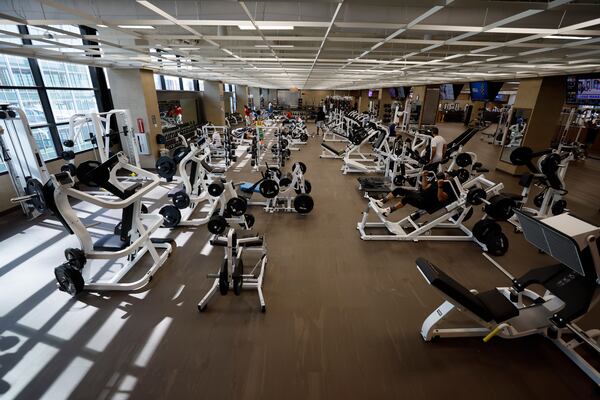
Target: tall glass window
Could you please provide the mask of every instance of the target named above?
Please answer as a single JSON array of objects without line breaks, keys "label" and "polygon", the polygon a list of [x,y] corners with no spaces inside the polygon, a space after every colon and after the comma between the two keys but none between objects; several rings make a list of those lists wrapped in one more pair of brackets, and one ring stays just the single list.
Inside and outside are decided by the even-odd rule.
[{"label": "tall glass window", "polygon": [[164,90],[163,86],[162,85],[161,76],[157,74],[154,74],[153,77],[154,77],[155,87],[156,90]]},{"label": "tall glass window", "polygon": [[177,91],[181,89],[178,77],[164,75],[165,85],[165,90],[173,90]]},{"label": "tall glass window", "polygon": [[48,96],[52,110],[56,123],[68,122],[70,117],[74,114],[96,112],[98,111],[95,95],[93,90],[47,90]]},{"label": "tall glass window", "polygon": [[43,60],[39,60],[39,64],[45,86],[50,87],[88,88],[92,88],[92,84],[88,67],[83,65],[63,63],[62,62]]}]

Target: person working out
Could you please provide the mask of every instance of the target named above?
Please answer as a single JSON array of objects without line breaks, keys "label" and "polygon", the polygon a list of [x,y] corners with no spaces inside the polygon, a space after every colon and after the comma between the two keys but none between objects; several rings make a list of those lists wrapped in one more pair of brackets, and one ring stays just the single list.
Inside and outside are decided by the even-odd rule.
[{"label": "person working out", "polygon": [[[419,209],[434,210],[447,203],[457,198],[446,173],[442,173],[438,174],[438,178],[435,183],[428,180],[428,176],[432,172],[424,170],[421,175],[422,178],[420,191],[408,191],[401,188],[397,188],[393,191],[389,193],[382,199],[375,202],[382,210],[383,215],[387,216],[394,211],[403,207],[407,204],[409,204]],[[385,204],[393,198],[402,196],[401,200],[397,203],[389,207],[385,208]]]},{"label": "person working out", "polygon": [[319,108],[319,109],[316,116],[316,133],[317,137],[319,134],[319,130],[321,130],[324,135],[325,125],[325,114],[322,108]]},{"label": "person working out", "polygon": [[438,127],[433,127],[431,130],[432,138],[430,142],[430,152],[431,150],[430,164],[436,163],[442,160],[447,148],[447,143],[445,139],[439,135]]}]

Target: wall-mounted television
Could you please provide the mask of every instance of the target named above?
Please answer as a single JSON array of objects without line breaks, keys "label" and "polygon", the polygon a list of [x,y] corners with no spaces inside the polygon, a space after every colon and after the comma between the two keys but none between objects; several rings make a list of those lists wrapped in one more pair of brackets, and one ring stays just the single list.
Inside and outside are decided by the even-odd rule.
[{"label": "wall-mounted television", "polygon": [[485,81],[481,81],[479,82],[470,82],[470,95],[472,101],[488,101],[488,83]]},{"label": "wall-mounted television", "polygon": [[502,82],[495,82],[482,81],[478,82],[470,82],[470,93],[472,101],[489,101],[495,99],[497,95],[504,83]]},{"label": "wall-mounted television", "polygon": [[566,88],[566,101],[568,104],[589,105],[600,105],[600,74],[594,74],[592,75],[580,75],[567,77]]},{"label": "wall-mounted television", "polygon": [[368,90],[368,97],[371,98],[373,97],[373,90]]},{"label": "wall-mounted television", "polygon": [[493,101],[496,102],[501,102],[503,103],[508,101],[508,95],[504,94],[497,94]]},{"label": "wall-mounted television", "polygon": [[388,93],[389,91],[390,97],[393,99],[398,99],[397,88],[393,87],[389,87],[391,88],[388,88]]},{"label": "wall-mounted television", "polygon": [[440,99],[443,100],[455,100],[454,88],[452,84],[443,84],[441,85],[440,86]]},{"label": "wall-mounted television", "polygon": [[398,97],[400,99],[406,98],[408,93],[410,92],[410,87],[407,87],[408,90],[401,86],[402,87],[397,87]]}]

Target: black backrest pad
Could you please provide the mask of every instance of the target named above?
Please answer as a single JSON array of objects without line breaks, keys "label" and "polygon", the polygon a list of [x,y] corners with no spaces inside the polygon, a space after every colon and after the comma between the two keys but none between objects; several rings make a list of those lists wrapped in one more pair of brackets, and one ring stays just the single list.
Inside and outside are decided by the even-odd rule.
[{"label": "black backrest pad", "polygon": [[438,289],[451,299],[483,320],[487,322],[492,320],[492,316],[475,295],[466,288],[452,278],[441,271],[428,261],[419,257],[416,261],[417,267],[429,282],[430,284]]}]

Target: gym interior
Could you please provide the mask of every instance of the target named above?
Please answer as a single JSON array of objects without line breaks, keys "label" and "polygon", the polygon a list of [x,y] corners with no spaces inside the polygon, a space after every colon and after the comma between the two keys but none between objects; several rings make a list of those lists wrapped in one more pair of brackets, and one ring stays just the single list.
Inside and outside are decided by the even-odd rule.
[{"label": "gym interior", "polygon": [[310,0],[236,1],[208,0],[0,0],[0,399],[427,399],[593,399],[600,395],[600,182],[600,3],[595,0],[482,1],[462,0]]}]

